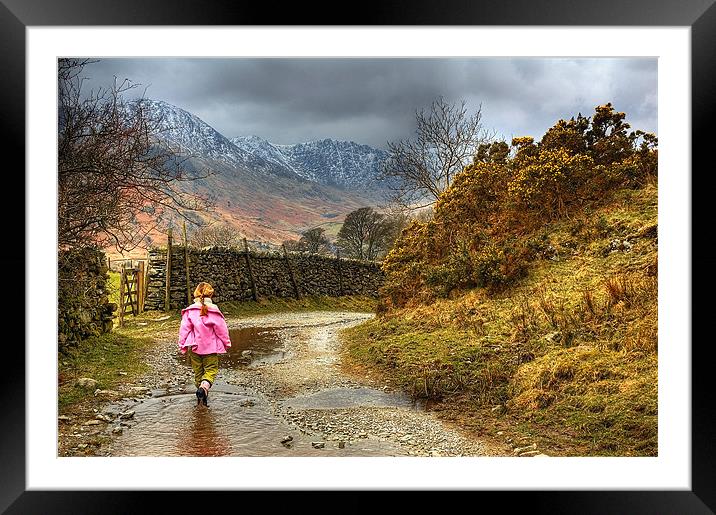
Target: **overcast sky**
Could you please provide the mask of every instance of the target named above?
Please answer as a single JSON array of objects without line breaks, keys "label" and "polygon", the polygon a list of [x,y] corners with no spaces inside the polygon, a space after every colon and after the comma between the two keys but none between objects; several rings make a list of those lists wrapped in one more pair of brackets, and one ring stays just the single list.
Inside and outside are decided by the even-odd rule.
[{"label": "overcast sky", "polygon": [[86,84],[95,87],[110,83],[115,75],[120,79],[128,78],[142,84],[144,96],[172,103],[198,116],[226,136],[257,135],[275,143],[288,144],[326,138],[349,140],[384,148],[387,141],[412,137],[415,126],[415,110],[427,106],[439,95],[453,102],[464,98],[472,110],[482,104],[483,125],[509,140],[514,136],[530,135],[537,139],[560,118],[568,118],[579,113],[591,115],[596,105],[612,102],[617,110],[625,112],[632,127],[657,132],[657,60],[653,58],[622,58],[558,59],[536,58],[325,59],[207,59],[139,58],[135,59],[105,59],[86,67],[84,75],[90,79]]}]

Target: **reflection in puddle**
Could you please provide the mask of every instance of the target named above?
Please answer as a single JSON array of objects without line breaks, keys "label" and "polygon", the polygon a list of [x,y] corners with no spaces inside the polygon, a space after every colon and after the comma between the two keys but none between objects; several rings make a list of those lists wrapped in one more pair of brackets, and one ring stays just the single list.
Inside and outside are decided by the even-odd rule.
[{"label": "reflection in puddle", "polygon": [[[227,353],[220,355],[220,368],[228,368],[233,369],[245,366],[268,364],[275,363],[289,357],[289,353],[282,348],[283,343],[278,333],[279,329],[270,327],[248,327],[244,328],[237,328],[228,330],[232,344]],[[189,365],[189,359],[187,355],[181,355],[177,358],[183,363]]]},{"label": "reflection in puddle", "polygon": [[[325,448],[315,449],[310,442],[323,441],[321,434],[306,435],[272,413],[270,409],[259,397],[215,391],[210,398],[210,408],[197,407],[194,394],[173,395],[149,400],[134,407],[136,423],[113,441],[111,455],[116,456],[399,456],[407,453],[396,444],[373,439],[364,439],[346,442],[344,447],[340,448],[337,441],[325,441]],[[281,442],[287,434],[292,437],[291,445],[285,446]]]},{"label": "reflection in puddle", "polygon": [[287,354],[282,348],[282,342],[278,334],[278,329],[269,327],[249,327],[232,329],[229,332],[232,345],[227,354],[221,356],[221,365],[231,369],[242,365],[253,364],[263,364],[274,363],[285,358]]}]

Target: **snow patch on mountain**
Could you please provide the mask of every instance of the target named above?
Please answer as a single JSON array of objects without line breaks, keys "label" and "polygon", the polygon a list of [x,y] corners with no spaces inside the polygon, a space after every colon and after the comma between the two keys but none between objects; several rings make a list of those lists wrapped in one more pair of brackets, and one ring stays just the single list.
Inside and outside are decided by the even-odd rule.
[{"label": "snow patch on mountain", "polygon": [[327,139],[289,145],[275,144],[257,136],[245,136],[231,139],[236,146],[256,156],[291,170],[303,178],[320,184],[334,186],[345,189],[379,189],[380,185],[375,179],[383,162],[387,155],[385,151],[350,141]]}]

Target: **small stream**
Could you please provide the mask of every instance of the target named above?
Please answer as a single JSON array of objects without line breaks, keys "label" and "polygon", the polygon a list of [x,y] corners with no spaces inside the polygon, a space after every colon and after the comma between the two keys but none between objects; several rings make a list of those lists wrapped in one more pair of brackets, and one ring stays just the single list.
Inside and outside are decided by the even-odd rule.
[{"label": "small stream", "polygon": [[[227,384],[222,378],[221,370],[270,366],[292,358],[287,339],[292,337],[284,328],[272,327],[249,327],[230,330],[232,345],[229,353],[220,357],[220,372],[209,396],[209,407],[197,406],[194,384],[186,384],[183,389],[168,392],[154,391],[153,397],[144,399],[130,408],[135,411],[129,427],[125,427],[122,434],[115,437],[111,445],[111,455],[116,456],[398,456],[408,454],[397,443],[373,438],[366,438],[344,442],[326,438],[321,433],[306,434],[285,420],[260,393],[247,388]],[[364,387],[326,389],[281,400],[279,405],[292,409],[325,409],[361,406],[423,409],[405,395]],[[183,367],[190,367],[186,356],[176,356]],[[281,443],[287,437],[291,438],[290,442]],[[311,342],[320,346],[326,342]]]}]

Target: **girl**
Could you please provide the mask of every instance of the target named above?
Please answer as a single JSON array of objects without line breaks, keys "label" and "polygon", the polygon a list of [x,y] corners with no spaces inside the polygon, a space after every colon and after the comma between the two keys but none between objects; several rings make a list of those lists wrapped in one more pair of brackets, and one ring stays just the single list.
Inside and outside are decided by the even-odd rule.
[{"label": "girl", "polygon": [[194,373],[196,387],[197,405],[203,404],[208,407],[208,392],[212,385],[218,371],[218,354],[224,354],[231,345],[227,326],[223,314],[211,299],[215,289],[208,283],[202,281],[196,288],[194,294],[194,303],[183,310],[178,344],[182,355],[188,351]]}]

